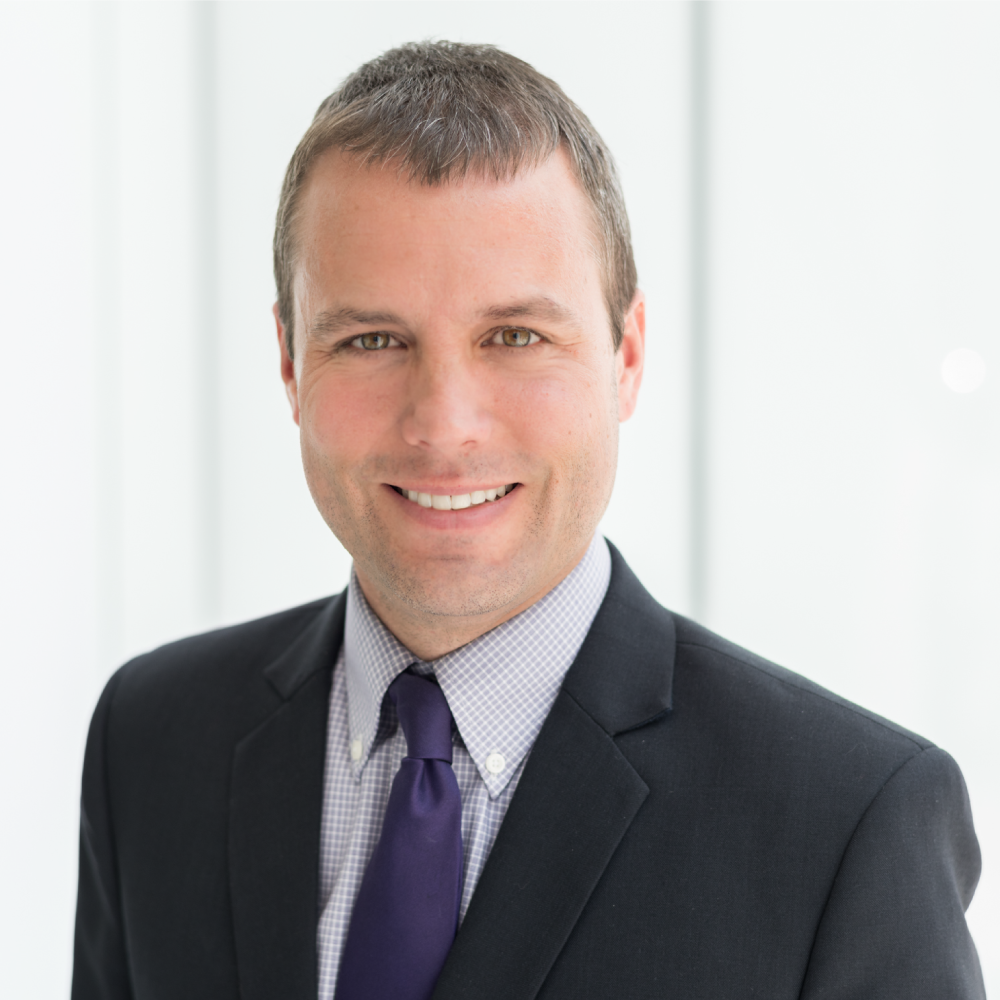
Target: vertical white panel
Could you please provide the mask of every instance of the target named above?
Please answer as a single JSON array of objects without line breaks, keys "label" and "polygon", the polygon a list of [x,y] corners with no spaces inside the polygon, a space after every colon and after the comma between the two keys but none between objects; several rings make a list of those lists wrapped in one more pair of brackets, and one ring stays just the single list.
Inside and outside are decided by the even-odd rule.
[{"label": "vertical white panel", "polygon": [[117,386],[111,387],[117,409],[117,449],[120,521],[118,607],[111,614],[120,624],[116,659],[211,624],[204,615],[203,577],[206,553],[202,528],[202,435],[211,430],[201,426],[204,352],[199,278],[201,226],[199,126],[196,87],[202,76],[198,65],[197,4],[151,4],[118,6],[117,144],[109,167],[118,178],[117,225],[118,300],[114,328],[118,343]]},{"label": "vertical white panel", "polygon": [[686,238],[683,207],[685,104],[684,11],[682,5],[642,3],[342,3],[334,4],[236,4],[220,6],[220,195],[223,460],[224,613],[227,619],[240,619],[333,591],[345,584],[349,561],[313,509],[300,468],[296,437],[278,377],[278,359],[270,311],[274,293],[269,250],[277,196],[285,165],[319,102],[359,63],[398,43],[432,37],[499,44],[556,79],[593,119],[619,161],[630,211],[641,283],[650,296],[649,365],[638,414],[623,430],[618,486],[604,525],[657,597],[676,606],[685,604],[686,416],[684,330],[686,301],[681,262]]},{"label": "vertical white panel", "polygon": [[72,949],[80,759],[89,710],[97,694],[94,664],[94,437],[90,309],[90,105],[89,10],[86,5],[2,4],[0,10],[4,55],[0,63],[0,124],[4,153],[0,161],[0,296],[4,309],[2,388],[0,392],[0,678],[3,684],[0,720],[0,997],[52,997],[67,996]]},{"label": "vertical white panel", "polygon": [[[735,639],[928,736],[955,754],[967,777],[987,866],[971,916],[992,990],[1000,989],[1000,888],[995,859],[1000,851],[1000,773],[993,735],[995,704],[1000,693],[1000,529],[1000,301],[996,289],[1000,266],[1000,8],[993,4],[723,5],[713,19],[712,371],[710,624]],[[944,357],[955,348],[973,348],[986,360],[988,379],[978,391],[962,396],[946,388],[940,373]]]}]

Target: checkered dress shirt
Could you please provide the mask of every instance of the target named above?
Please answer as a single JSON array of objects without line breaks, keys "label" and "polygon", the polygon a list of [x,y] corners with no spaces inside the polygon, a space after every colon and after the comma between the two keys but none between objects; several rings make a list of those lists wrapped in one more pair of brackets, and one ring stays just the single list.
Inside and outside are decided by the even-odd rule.
[{"label": "checkered dress shirt", "polygon": [[464,915],[532,746],[605,595],[611,574],[610,553],[604,539],[596,535],[583,559],[561,583],[529,608],[468,644],[432,662],[419,661],[385,627],[370,608],[353,574],[348,592],[344,639],[334,670],[329,709],[320,854],[320,916],[317,935],[319,966],[319,1000],[333,998],[340,958],[356,894],[380,832],[392,780],[407,749],[393,706],[383,698],[393,679],[408,667],[423,675],[434,674],[445,695],[456,725],[453,765],[461,793],[464,879],[460,918]]}]

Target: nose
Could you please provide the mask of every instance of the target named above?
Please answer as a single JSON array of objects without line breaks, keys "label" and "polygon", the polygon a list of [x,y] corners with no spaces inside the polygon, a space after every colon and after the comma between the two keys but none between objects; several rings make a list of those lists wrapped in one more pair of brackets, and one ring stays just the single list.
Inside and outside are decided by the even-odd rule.
[{"label": "nose", "polygon": [[425,356],[416,362],[410,372],[408,404],[405,408],[402,423],[402,434],[407,444],[448,456],[467,454],[488,441],[492,429],[491,400],[474,359],[461,353],[449,357]]}]

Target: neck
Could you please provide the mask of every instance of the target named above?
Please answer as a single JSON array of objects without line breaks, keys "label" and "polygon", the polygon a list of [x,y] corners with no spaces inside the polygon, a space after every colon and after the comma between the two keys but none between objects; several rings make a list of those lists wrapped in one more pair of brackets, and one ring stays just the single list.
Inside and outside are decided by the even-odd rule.
[{"label": "neck", "polygon": [[355,572],[362,591],[371,608],[386,627],[411,652],[422,661],[433,661],[470,642],[530,607],[562,582],[579,563],[589,548],[589,541],[572,559],[527,593],[521,593],[509,604],[478,615],[450,615],[413,607],[387,595],[355,564]]}]

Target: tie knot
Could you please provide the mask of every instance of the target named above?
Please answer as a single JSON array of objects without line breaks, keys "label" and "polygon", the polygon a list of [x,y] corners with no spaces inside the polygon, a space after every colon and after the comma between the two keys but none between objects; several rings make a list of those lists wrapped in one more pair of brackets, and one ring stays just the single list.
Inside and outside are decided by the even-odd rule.
[{"label": "tie knot", "polygon": [[437,684],[427,679],[408,673],[397,676],[387,691],[394,702],[407,744],[408,757],[422,759],[437,759],[452,763],[451,715],[445,696]]}]

